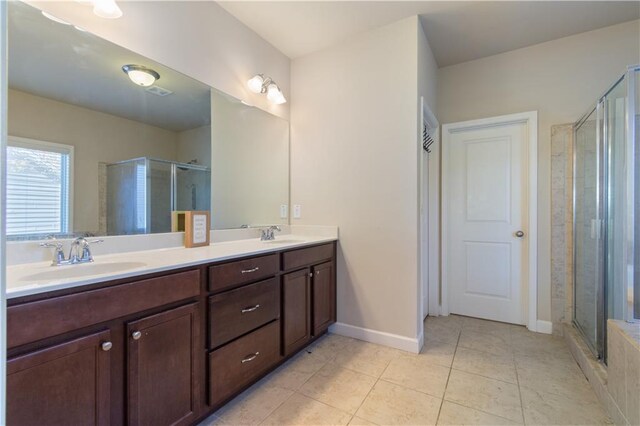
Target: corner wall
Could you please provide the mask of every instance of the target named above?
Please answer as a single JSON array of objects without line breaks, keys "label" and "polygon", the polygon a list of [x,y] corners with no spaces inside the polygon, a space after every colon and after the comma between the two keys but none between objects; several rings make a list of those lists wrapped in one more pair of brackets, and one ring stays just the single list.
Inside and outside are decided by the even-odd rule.
[{"label": "corner wall", "polygon": [[[302,205],[302,219],[292,219],[292,225],[321,224],[340,226],[340,237],[338,256],[338,327],[361,338],[407,349],[417,348],[418,224],[418,68],[418,31],[422,32],[417,17],[411,17],[350,38],[333,47],[292,61],[291,160],[291,203]],[[436,94],[426,93],[434,101]]]},{"label": "corner wall", "polygon": [[441,68],[438,75],[438,117],[441,124],[533,110],[538,110],[538,228],[539,232],[538,249],[538,320],[551,321],[551,202],[551,124],[575,122],[624,71],[626,66],[640,62],[640,21],[637,20],[559,39],[497,55],[447,67]]}]

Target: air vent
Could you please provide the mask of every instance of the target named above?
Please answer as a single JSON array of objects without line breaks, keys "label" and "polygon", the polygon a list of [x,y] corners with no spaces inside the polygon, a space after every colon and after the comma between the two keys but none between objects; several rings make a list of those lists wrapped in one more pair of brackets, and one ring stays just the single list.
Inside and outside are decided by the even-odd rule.
[{"label": "air vent", "polygon": [[166,96],[173,94],[173,92],[167,89],[155,85],[149,87],[145,89],[146,91],[155,95],[163,97]]}]

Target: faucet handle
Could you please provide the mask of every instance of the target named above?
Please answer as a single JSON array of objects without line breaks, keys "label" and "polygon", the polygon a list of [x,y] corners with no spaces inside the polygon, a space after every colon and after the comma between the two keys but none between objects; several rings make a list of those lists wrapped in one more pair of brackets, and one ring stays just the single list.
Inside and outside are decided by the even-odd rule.
[{"label": "faucet handle", "polygon": [[61,250],[63,246],[64,245],[60,242],[53,240],[56,242],[43,242],[39,244],[40,247],[49,248],[56,248],[57,250]]}]

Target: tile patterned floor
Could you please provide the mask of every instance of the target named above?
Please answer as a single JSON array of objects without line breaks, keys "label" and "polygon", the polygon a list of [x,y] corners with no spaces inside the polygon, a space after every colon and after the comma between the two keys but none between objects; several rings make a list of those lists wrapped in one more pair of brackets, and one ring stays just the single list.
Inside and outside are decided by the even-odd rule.
[{"label": "tile patterned floor", "polygon": [[588,383],[562,339],[556,337],[529,332],[523,327],[457,316],[429,318],[425,323],[425,346],[421,354],[413,354],[336,335],[327,335],[256,384],[204,421],[201,425],[402,425],[499,425],[516,424],[539,425],[574,425],[611,424]]}]

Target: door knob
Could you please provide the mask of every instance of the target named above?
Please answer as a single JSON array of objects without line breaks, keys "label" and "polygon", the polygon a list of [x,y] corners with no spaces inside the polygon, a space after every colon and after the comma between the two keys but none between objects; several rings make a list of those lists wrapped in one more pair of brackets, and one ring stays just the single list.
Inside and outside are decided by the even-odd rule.
[{"label": "door knob", "polygon": [[141,337],[141,332],[139,331],[134,331],[131,336],[135,340],[139,340]]},{"label": "door knob", "polygon": [[516,237],[521,238],[525,236],[523,235],[525,235],[523,231],[519,230],[515,233],[515,234]]}]

